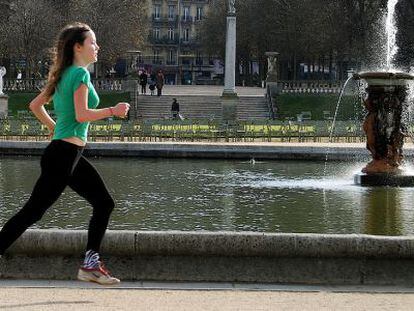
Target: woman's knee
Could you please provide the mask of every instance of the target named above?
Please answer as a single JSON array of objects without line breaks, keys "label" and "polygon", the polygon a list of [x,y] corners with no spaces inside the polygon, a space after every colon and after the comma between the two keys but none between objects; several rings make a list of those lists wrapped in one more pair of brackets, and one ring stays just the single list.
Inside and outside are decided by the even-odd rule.
[{"label": "woman's knee", "polygon": [[115,202],[113,198],[112,197],[108,197],[110,198],[106,199],[106,203],[105,203],[107,207],[107,209],[111,211],[112,213],[112,211],[115,207]]},{"label": "woman's knee", "polygon": [[103,198],[98,202],[95,204],[94,205],[95,208],[100,211],[104,211],[108,214],[110,214],[113,210],[115,207],[115,202],[112,197],[108,196],[110,197]]}]

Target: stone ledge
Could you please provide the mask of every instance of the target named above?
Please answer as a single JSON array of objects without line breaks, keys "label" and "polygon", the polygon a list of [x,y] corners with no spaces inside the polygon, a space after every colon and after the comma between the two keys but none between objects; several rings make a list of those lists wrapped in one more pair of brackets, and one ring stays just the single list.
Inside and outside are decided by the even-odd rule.
[{"label": "stone ledge", "polygon": [[[103,252],[112,255],[148,255],[155,256],[159,255],[178,256],[227,256],[248,257],[252,256],[267,257],[300,257],[333,258],[341,257],[356,258],[401,258],[414,259],[414,237],[377,236],[354,234],[345,235],[335,234],[266,233],[244,232],[223,232],[165,231],[144,231],[112,230],[107,232],[103,245]],[[65,230],[39,229],[26,231],[22,237],[10,249],[10,253],[37,255],[72,255],[76,253],[82,253],[86,244],[87,230]]]},{"label": "stone ledge", "polygon": [[[307,144],[305,143],[293,145],[288,143],[284,144],[270,143],[246,144],[240,143],[236,144],[228,143],[177,143],[165,142],[149,143],[141,142],[137,143],[129,142],[115,142],[111,143],[101,142],[89,142],[84,152],[88,156],[119,157],[154,157],[177,158],[204,158],[243,159],[292,160],[310,160],[325,161],[327,154],[329,161],[367,160],[369,156],[365,147],[352,145],[331,146],[319,144]],[[0,155],[33,155],[37,156],[41,155],[48,142],[42,142],[0,141]],[[405,149],[406,158],[412,158],[414,153],[412,149]]]},{"label": "stone ledge", "polygon": [[[108,265],[116,275],[127,280],[242,282],[328,284],[414,285],[413,275],[414,271],[414,237],[395,237],[360,235],[291,234],[287,233],[278,234],[243,232],[188,232],[170,231],[162,232],[140,231],[108,231],[103,244],[102,253]],[[86,242],[87,231],[63,230],[28,230],[5,255],[1,277],[9,278],[74,279]]]}]

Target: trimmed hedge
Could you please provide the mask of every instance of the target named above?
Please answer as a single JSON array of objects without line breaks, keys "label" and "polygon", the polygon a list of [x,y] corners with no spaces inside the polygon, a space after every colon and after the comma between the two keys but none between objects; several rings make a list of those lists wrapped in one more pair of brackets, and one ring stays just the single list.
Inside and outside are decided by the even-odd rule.
[{"label": "trimmed hedge", "polygon": [[[282,94],[276,98],[276,103],[278,110],[278,119],[286,119],[284,118],[296,119],[296,116],[303,111],[310,111],[312,115],[312,120],[323,120],[324,116],[324,111],[329,111],[333,117],[338,99],[338,95],[320,95],[304,94],[298,95]],[[365,114],[363,106],[355,96],[344,96],[340,105],[338,112],[338,120],[361,120]],[[17,110],[27,110],[30,102],[38,93],[9,92],[9,110],[13,115],[17,115]],[[99,94],[101,101],[99,108],[102,108],[116,105],[119,102],[130,102],[130,95],[128,92],[122,93],[106,91],[101,91]],[[53,102],[50,106],[46,106],[47,109],[53,109]]]},{"label": "trimmed hedge", "polygon": [[[28,110],[29,103],[40,93],[32,93],[12,92],[8,92],[9,100],[9,106],[8,108],[11,115],[17,115],[17,111],[22,110]],[[103,108],[116,105],[119,102],[130,102],[130,94],[127,92],[123,93],[104,91],[98,92],[100,99],[100,103],[99,108]],[[53,103],[49,104],[51,105],[46,105],[46,109],[53,109]]]}]

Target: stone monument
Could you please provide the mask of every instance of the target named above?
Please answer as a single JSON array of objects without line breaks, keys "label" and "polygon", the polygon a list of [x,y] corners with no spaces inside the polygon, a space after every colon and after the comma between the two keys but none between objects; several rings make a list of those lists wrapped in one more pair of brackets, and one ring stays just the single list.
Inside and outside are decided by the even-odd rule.
[{"label": "stone monument", "polygon": [[277,56],[280,54],[277,52],[266,52],[265,54],[267,57],[267,74],[266,81],[267,89],[267,93],[271,92],[271,95],[276,95],[277,93],[277,78],[278,80],[277,73],[277,69],[278,71],[277,64]]},{"label": "stone monument", "polygon": [[235,90],[235,78],[236,56],[236,17],[235,0],[228,0],[227,24],[226,43],[225,77],[225,83],[224,90],[222,96],[222,113],[223,121],[230,123],[234,123],[237,118],[237,107],[239,99],[237,94]]},{"label": "stone monument", "polygon": [[236,13],[235,4],[235,0],[229,0],[228,6],[229,5],[228,13],[230,14],[234,14]]},{"label": "stone monument", "polygon": [[277,56],[280,54],[277,52],[266,52],[265,54],[268,58],[268,70],[266,80],[266,98],[268,103],[270,115],[269,117],[272,119],[276,118],[277,108],[275,104],[274,99],[280,92],[278,85],[278,69]]},{"label": "stone monument", "polygon": [[277,67],[277,56],[280,54],[276,52],[266,52],[265,54],[268,58],[268,69],[266,82],[277,82],[278,78]]},{"label": "stone monument", "polygon": [[8,97],[3,91],[3,77],[6,73],[7,72],[5,67],[4,66],[0,66],[0,117],[2,117],[7,116],[8,110]]}]

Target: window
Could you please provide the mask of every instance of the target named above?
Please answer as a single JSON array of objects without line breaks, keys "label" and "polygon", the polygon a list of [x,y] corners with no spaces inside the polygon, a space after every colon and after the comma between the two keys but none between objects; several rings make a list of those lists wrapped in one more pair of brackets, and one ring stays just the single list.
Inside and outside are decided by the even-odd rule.
[{"label": "window", "polygon": [[154,28],[153,32],[154,38],[155,39],[159,39],[160,37],[160,28]]},{"label": "window", "polygon": [[173,20],[175,16],[175,6],[171,5],[169,5],[168,10],[168,19]]},{"label": "window", "polygon": [[173,28],[169,28],[168,31],[168,39],[170,40],[174,40],[174,30]]},{"label": "window", "polygon": [[184,21],[186,21],[190,19],[190,7],[184,7],[183,10],[184,14],[183,14],[184,16],[183,17]]},{"label": "window", "polygon": [[161,63],[160,56],[160,52],[161,51],[157,50],[152,51],[154,52],[153,57],[153,63],[155,64],[159,64]]},{"label": "window", "polygon": [[196,64],[199,65],[203,65],[203,61],[201,52],[199,51],[197,51],[196,56]]},{"label": "window", "polygon": [[169,52],[168,57],[169,64],[175,64],[175,57],[176,59],[175,51],[171,49]]},{"label": "window", "polygon": [[190,59],[189,55],[190,57],[190,52],[186,51],[182,52],[182,55],[187,57],[183,57],[182,60],[182,64],[185,65],[190,65],[191,63]]},{"label": "window", "polygon": [[153,12],[154,19],[160,19],[161,6],[159,5],[154,5],[154,14]]},{"label": "window", "polygon": [[196,16],[197,21],[198,21],[202,20],[203,12],[203,7],[197,7],[197,18]]},{"label": "window", "polygon": [[184,31],[184,41],[189,41],[190,33],[190,29],[188,28],[187,27]]}]

